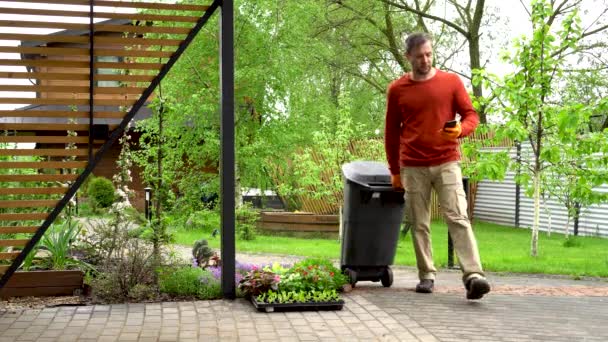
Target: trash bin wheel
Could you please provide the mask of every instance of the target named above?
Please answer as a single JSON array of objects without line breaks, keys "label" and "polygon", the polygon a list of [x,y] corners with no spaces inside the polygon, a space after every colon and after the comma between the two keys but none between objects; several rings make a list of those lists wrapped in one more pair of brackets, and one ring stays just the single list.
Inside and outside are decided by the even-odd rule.
[{"label": "trash bin wheel", "polygon": [[349,281],[352,286],[354,287],[357,281],[357,272],[349,268],[348,267],[345,271],[345,274],[349,277]]},{"label": "trash bin wheel", "polygon": [[393,277],[392,270],[391,271],[390,267],[386,267],[383,272],[381,278],[381,282],[384,287],[389,287],[392,285],[393,281]]}]

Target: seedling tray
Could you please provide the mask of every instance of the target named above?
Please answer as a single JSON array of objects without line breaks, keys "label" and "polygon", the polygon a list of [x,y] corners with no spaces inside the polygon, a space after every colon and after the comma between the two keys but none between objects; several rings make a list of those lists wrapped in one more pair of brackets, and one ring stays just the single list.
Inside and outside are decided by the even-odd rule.
[{"label": "seedling tray", "polygon": [[306,302],[284,303],[273,303],[257,302],[256,297],[252,297],[251,300],[255,308],[259,311],[265,312],[286,311],[315,311],[338,310],[342,310],[344,304],[343,300],[334,301],[330,302]]}]

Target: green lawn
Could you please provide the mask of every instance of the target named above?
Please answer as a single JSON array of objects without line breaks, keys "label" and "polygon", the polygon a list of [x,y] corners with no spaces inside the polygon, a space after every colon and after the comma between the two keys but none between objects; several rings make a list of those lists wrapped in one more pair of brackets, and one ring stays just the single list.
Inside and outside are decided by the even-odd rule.
[{"label": "green lawn", "polygon": [[[539,255],[536,259],[529,256],[530,246],[530,231],[526,229],[517,229],[491,224],[478,222],[474,225],[484,269],[488,271],[501,272],[558,274],[576,276],[589,276],[608,277],[608,239],[589,237],[577,237],[575,247],[564,247],[565,239],[563,235],[554,233],[549,238],[544,232],[539,235]],[[273,253],[287,255],[296,255],[340,259],[340,242],[336,239],[310,239],[264,235],[259,235],[254,241],[237,241],[237,250],[243,252]],[[434,256],[437,267],[445,267],[447,263],[447,226],[441,222],[433,222],[432,227]],[[182,245],[191,246],[196,239],[207,238],[212,247],[219,248],[220,237],[211,238],[209,233],[180,230],[175,233],[175,242]],[[415,265],[415,257],[409,232],[405,238],[400,239],[395,260],[395,265]]]}]

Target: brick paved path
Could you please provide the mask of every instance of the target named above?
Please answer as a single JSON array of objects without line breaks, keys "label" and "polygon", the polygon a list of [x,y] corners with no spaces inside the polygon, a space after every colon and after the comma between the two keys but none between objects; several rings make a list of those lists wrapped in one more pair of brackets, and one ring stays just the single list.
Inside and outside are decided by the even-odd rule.
[{"label": "brick paved path", "polygon": [[[259,313],[244,299],[171,303],[103,305],[92,306],[47,308],[40,310],[0,311],[0,341],[255,341],[545,341],[608,341],[608,296],[602,294],[608,287],[606,280],[586,281],[531,277],[491,277],[491,282],[498,291],[477,302],[465,300],[458,272],[441,272],[438,278],[438,291],[431,295],[416,294],[412,290],[416,283],[415,274],[411,269],[395,269],[395,285],[387,289],[370,282],[359,283],[354,291],[345,295],[346,306],[340,311],[317,312]],[[504,292],[505,288],[562,289],[556,293],[539,291],[542,295],[526,295],[524,291]],[[569,290],[580,286],[593,290],[587,294]]]}]

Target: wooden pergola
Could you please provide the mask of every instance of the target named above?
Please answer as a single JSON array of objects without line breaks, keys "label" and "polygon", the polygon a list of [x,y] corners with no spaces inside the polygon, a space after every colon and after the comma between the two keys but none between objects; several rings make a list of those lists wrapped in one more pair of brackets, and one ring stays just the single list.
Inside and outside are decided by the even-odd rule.
[{"label": "wooden pergola", "polygon": [[[144,106],[156,87],[215,12],[220,9],[220,43],[221,120],[222,254],[223,263],[222,282],[224,297],[235,298],[234,270],[235,266],[234,210],[234,91],[233,0],[214,0],[210,5],[174,4],[154,2],[95,0],[0,0],[0,27],[17,28],[19,33],[0,33],[0,40],[20,42],[18,46],[0,44],[0,52],[20,54],[18,59],[0,59],[0,67],[25,67],[25,71],[0,71],[0,91],[10,93],[9,97],[0,97],[0,104],[22,105],[13,110],[0,110],[0,156],[5,156],[0,164],[0,234],[32,234],[28,239],[0,239],[0,247],[18,247],[15,251],[0,253],[0,260],[9,260],[11,265],[0,265],[0,289],[4,286],[71,199],[104,155],[126,130],[129,123]],[[18,156],[36,156],[35,160],[19,160]],[[50,34],[39,34],[41,29],[57,31]],[[35,144],[36,148],[20,148],[26,143]],[[31,182],[45,182],[46,186],[32,186]],[[29,84],[16,84],[17,80],[29,80]],[[65,170],[78,170],[75,174]]]}]

